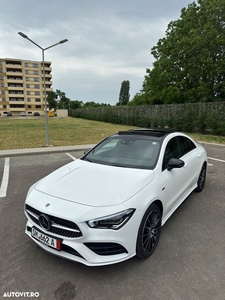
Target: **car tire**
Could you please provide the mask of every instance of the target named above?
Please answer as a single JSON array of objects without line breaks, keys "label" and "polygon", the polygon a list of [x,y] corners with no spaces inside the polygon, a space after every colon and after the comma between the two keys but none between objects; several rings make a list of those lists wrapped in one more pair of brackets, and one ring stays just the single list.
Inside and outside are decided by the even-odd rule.
[{"label": "car tire", "polygon": [[136,256],[140,258],[148,258],[154,251],[155,250],[158,243],[161,231],[161,218],[162,218],[160,209],[159,208],[156,204],[152,204],[147,210],[144,215],[140,225],[137,238],[136,251]]},{"label": "car tire", "polygon": [[204,188],[205,184],[206,176],[206,164],[204,163],[201,170],[197,183],[197,186],[195,190],[197,192],[202,192]]}]

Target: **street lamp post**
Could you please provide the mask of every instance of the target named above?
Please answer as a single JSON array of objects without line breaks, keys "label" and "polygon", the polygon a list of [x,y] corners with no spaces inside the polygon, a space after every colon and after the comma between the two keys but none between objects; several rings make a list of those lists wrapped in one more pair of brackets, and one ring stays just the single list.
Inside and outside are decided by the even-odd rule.
[{"label": "street lamp post", "polygon": [[18,34],[24,38],[28,39],[28,40],[34,44],[39,48],[42,50],[42,60],[43,66],[44,84],[44,99],[45,115],[46,139],[46,147],[48,147],[50,146],[49,141],[48,123],[47,105],[46,94],[46,88],[45,71],[44,53],[44,51],[57,45],[62,44],[68,41],[67,39],[62,40],[57,43],[50,46],[46,48],[43,48],[39,45],[33,41],[29,38],[28,37],[28,36],[21,32],[18,32]]}]

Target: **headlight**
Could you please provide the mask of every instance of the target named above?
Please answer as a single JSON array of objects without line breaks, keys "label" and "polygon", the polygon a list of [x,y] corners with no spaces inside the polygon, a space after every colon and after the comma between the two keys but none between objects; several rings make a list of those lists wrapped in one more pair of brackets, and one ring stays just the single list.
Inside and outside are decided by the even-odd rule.
[{"label": "headlight", "polygon": [[90,220],[86,222],[88,226],[92,228],[107,229],[111,229],[116,230],[120,228],[130,219],[133,214],[135,210],[136,209],[131,208],[118,213],[107,216],[100,218]]}]

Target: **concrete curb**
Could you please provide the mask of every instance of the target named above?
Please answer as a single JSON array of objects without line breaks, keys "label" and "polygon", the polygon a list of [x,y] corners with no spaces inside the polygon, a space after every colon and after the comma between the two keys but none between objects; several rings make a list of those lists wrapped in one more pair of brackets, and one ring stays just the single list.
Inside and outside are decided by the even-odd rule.
[{"label": "concrete curb", "polygon": [[62,146],[56,147],[52,146],[48,147],[35,148],[15,149],[4,150],[0,150],[0,157],[7,157],[29,155],[46,154],[55,153],[77,151],[84,151],[88,149],[92,148],[96,145],[92,144],[88,144],[86,145],[82,145],[66,146]]}]

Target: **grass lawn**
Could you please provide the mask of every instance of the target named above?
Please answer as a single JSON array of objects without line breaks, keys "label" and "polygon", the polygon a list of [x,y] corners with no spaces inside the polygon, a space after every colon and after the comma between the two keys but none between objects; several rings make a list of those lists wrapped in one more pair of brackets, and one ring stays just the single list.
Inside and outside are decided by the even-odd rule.
[{"label": "grass lawn", "polygon": [[[120,130],[127,130],[135,127],[114,124],[67,117],[69,118],[59,118],[49,118],[48,124],[49,130],[49,137],[50,145],[57,146],[64,146],[88,144],[94,144],[103,139],[103,138]],[[45,146],[46,142],[45,119],[44,117],[34,118],[5,118],[0,119],[0,150],[9,149],[35,148]]]},{"label": "grass lawn", "polygon": [[[107,136],[121,130],[125,130],[133,128],[135,127],[94,121],[76,118],[55,118],[49,118],[49,136],[50,144],[54,146],[66,146],[88,144],[95,144]],[[0,119],[0,150],[9,149],[35,148],[45,146],[46,142],[45,122],[45,118],[41,117],[37,118],[22,118],[4,118]],[[190,134],[194,139],[201,141],[220,143],[225,143],[225,137],[213,136],[208,135]]]}]

